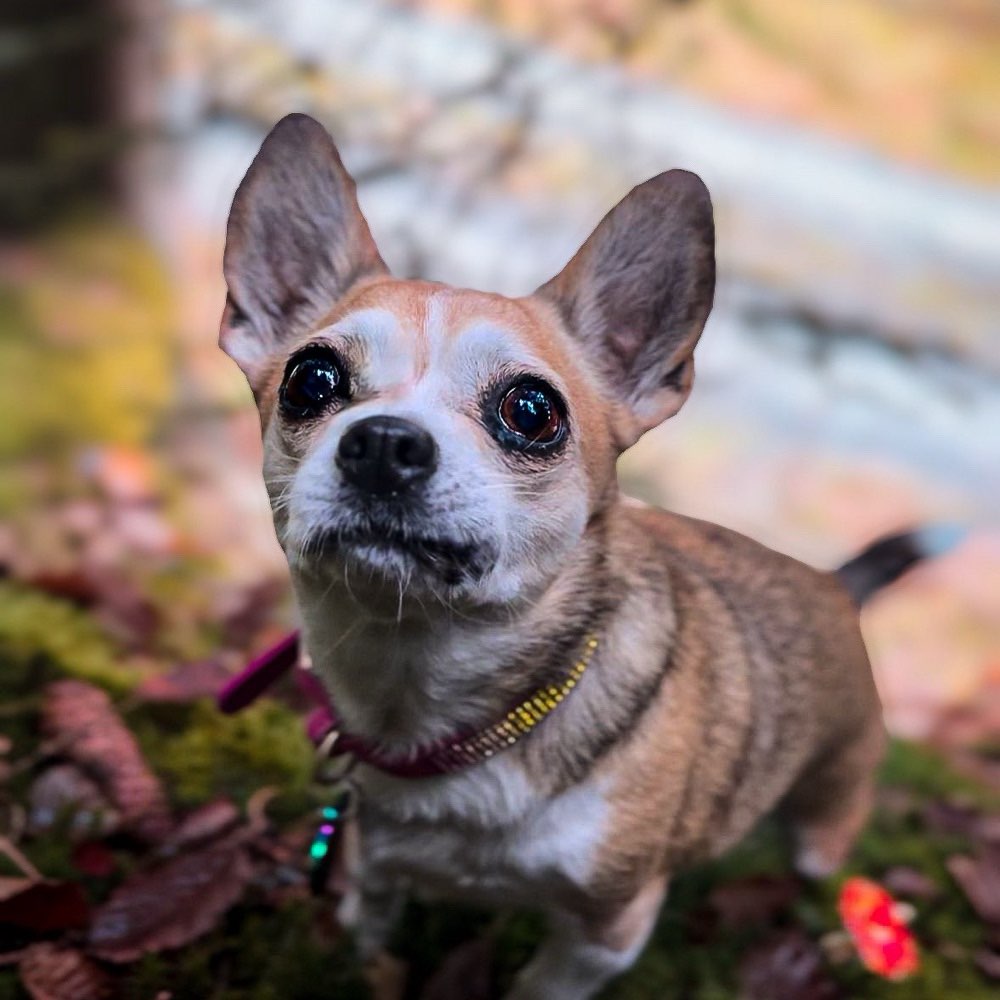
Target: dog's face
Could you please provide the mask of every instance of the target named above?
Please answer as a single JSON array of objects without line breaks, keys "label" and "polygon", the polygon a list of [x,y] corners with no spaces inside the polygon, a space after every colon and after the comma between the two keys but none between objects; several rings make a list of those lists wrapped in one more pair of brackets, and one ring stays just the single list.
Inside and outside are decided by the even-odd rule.
[{"label": "dog's face", "polygon": [[682,172],[667,173],[638,188],[610,213],[563,272],[531,296],[516,299],[389,277],[354,198],[354,188],[326,131],[308,117],[291,115],[271,132],[235,197],[227,238],[225,269],[229,292],[220,343],[243,367],[260,408],[264,437],[264,470],[278,535],[294,572],[337,581],[367,595],[389,590],[492,605],[530,597],[554,575],[597,511],[615,494],[615,458],[640,434],[677,410],[691,389],[693,349],[711,305],[714,271],[711,204],[700,180]]}]

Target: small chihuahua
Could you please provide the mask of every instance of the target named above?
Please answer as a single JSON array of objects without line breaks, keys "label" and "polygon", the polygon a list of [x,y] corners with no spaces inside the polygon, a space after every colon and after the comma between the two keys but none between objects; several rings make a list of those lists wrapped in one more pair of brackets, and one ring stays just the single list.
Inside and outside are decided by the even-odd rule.
[{"label": "small chihuahua", "polygon": [[228,225],[224,270],[229,292],[219,342],[246,374],[261,414],[266,482],[278,537],[287,555],[313,671],[328,695],[336,720],[335,749],[355,760],[360,846],[341,913],[367,958],[381,951],[408,887],[483,903],[543,908],[552,931],[507,995],[518,1000],[582,1000],[632,964],[650,933],[674,870],[727,850],[775,806],[792,826],[800,872],[820,877],[840,865],[865,820],[885,739],[878,697],[858,625],[858,604],[936,546],[932,531],[896,536],[872,547],[835,574],[819,572],[724,528],[641,505],[618,492],[615,459],[644,433],[678,411],[692,389],[694,349],[712,305],[715,278],[713,210],[705,185],[692,173],[670,170],[636,187],[607,215],[565,268],[531,295],[517,299],[389,276],[356,201],[355,186],[326,130],[308,116],[290,115],[271,131],[236,193]]}]

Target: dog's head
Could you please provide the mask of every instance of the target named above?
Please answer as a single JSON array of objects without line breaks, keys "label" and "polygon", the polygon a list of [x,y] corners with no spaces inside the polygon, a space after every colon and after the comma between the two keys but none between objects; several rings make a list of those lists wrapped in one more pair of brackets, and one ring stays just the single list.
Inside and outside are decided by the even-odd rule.
[{"label": "dog's head", "polygon": [[589,522],[616,495],[615,460],[640,435],[677,411],[692,388],[693,350],[711,307],[714,285],[714,232],[710,197],[698,177],[682,171],[666,172],[637,187],[609,213],[563,271],[528,297],[517,299],[390,277],[356,201],[355,187],[325,129],[308,117],[293,114],[272,130],[237,191],[229,221],[224,267],[229,293],[219,341],[247,375],[260,410],[264,437],[264,470],[279,538],[295,572],[394,589],[398,586],[483,603],[505,602],[532,592],[554,576]]}]

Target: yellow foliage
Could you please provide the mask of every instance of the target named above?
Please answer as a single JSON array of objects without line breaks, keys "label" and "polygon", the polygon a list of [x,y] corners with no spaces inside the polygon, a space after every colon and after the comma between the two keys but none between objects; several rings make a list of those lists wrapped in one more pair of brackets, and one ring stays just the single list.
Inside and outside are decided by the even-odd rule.
[{"label": "yellow foliage", "polygon": [[61,453],[85,443],[141,444],[147,440],[171,396],[173,378],[170,293],[161,264],[146,244],[125,229],[106,226],[70,229],[52,237],[20,261],[18,285],[0,284],[0,455]]}]

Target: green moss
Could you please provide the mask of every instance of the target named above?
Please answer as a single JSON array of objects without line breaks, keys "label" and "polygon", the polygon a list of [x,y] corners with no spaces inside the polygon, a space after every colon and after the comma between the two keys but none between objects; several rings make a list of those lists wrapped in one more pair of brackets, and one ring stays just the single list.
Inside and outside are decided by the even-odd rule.
[{"label": "green moss", "polygon": [[315,925],[322,919],[318,908],[327,902],[295,904],[268,914],[245,908],[234,912],[224,927],[175,955],[147,956],[130,972],[121,990],[122,1000],[145,1000],[167,989],[175,1000],[202,1000],[210,996],[218,1000],[330,1000],[367,1000],[368,993],[345,938],[332,946],[318,938]]},{"label": "green moss", "polygon": [[263,700],[234,716],[224,716],[208,701],[198,702],[187,712],[182,725],[174,731],[165,730],[153,722],[149,714],[136,720],[136,732],[145,753],[157,771],[164,776],[168,788],[178,805],[192,806],[218,795],[227,795],[243,801],[262,786],[273,785],[286,794],[302,793],[310,781],[314,760],[312,748],[305,735],[301,716],[276,702]]},{"label": "green moss", "polygon": [[74,677],[92,682],[114,693],[123,693],[135,682],[134,674],[122,665],[120,655],[91,616],[67,602],[12,583],[0,582],[0,695],[4,700],[37,693],[43,683],[62,676]]},{"label": "green moss", "polygon": [[960,795],[972,803],[985,807],[1000,807],[1000,795],[984,786],[956,773],[942,756],[930,748],[905,740],[892,740],[889,746],[880,776],[880,783],[885,786],[904,788],[908,792],[923,799],[950,798]]},{"label": "green moss", "polygon": [[21,985],[19,976],[14,968],[0,968],[0,1000],[24,1000],[29,996]]}]

